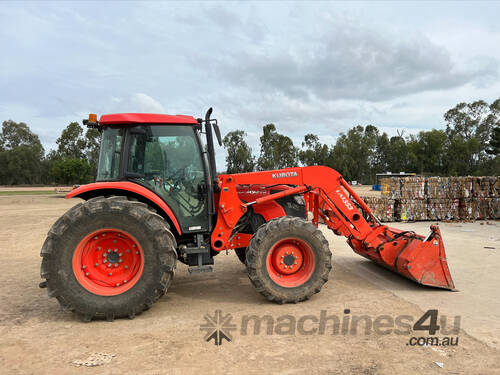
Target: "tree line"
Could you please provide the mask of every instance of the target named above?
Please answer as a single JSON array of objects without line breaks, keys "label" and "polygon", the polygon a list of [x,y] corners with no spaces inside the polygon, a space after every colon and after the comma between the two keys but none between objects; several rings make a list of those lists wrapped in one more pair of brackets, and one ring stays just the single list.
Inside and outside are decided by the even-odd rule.
[{"label": "tree line", "polygon": [[67,185],[88,183],[95,180],[100,146],[100,132],[96,129],[89,129],[85,130],[76,122],[70,123],[62,132],[57,141],[57,149],[46,153],[37,134],[33,133],[26,123],[9,120],[2,123],[2,130],[0,134],[0,185],[46,184],[62,184]]},{"label": "tree line", "polygon": [[500,175],[500,170],[500,98],[489,104],[481,100],[470,103],[460,103],[444,114],[445,130],[434,129],[406,135],[399,131],[397,136],[390,136],[373,125],[358,125],[339,135],[334,145],[322,144],[316,134],[306,134],[300,148],[296,147],[290,138],[278,133],[274,124],[265,124],[260,141],[260,154],[255,156],[245,140],[246,134],[243,130],[232,131],[225,136],[223,143],[227,151],[227,173],[234,173],[284,168],[297,166],[324,165],[336,169],[349,181],[355,180],[366,184],[376,182],[376,173],[395,172],[414,172],[418,174],[447,176],[466,175]]},{"label": "tree line", "polygon": [[[489,104],[481,100],[470,103],[461,103],[444,113],[445,130],[434,129],[406,135],[399,132],[397,136],[390,136],[373,125],[358,125],[339,135],[334,145],[322,144],[316,134],[306,134],[300,148],[295,146],[291,138],[278,132],[274,124],[265,124],[260,141],[260,153],[255,156],[245,140],[246,132],[239,130],[230,132],[224,137],[223,144],[227,151],[227,173],[238,173],[259,170],[278,169],[295,166],[324,165],[337,169],[348,181],[355,180],[365,183],[374,183],[376,173],[405,171],[431,175],[500,175],[500,98]],[[33,133],[26,123],[9,120],[3,122],[0,137],[0,185],[43,184],[83,184],[95,181],[100,145],[100,132],[96,129],[84,129],[76,122],[71,122],[62,132],[56,142],[57,148],[46,153],[37,134]]]}]

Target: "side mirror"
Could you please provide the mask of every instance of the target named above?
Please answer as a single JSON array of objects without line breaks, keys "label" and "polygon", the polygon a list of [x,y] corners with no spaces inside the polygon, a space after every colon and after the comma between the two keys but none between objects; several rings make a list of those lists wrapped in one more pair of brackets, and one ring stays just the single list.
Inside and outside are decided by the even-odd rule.
[{"label": "side mirror", "polygon": [[219,146],[223,147],[222,146],[222,142],[220,130],[217,123],[213,123],[213,125],[218,142]]}]

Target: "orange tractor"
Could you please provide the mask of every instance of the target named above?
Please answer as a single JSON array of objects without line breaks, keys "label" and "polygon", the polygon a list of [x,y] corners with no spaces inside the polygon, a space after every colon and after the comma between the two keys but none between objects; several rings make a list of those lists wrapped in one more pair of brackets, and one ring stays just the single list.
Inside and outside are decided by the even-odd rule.
[{"label": "orange tractor", "polygon": [[[420,284],[454,290],[454,286],[447,264],[443,242],[438,226],[433,224],[427,237],[391,228],[382,224],[338,172],[323,166],[301,167],[236,174],[216,174],[213,132],[221,146],[221,135],[216,120],[210,119],[211,108],[204,120],[182,115],[132,114],[113,114],[100,116],[91,115],[83,124],[99,129],[102,135],[97,182],[76,188],[66,196],[84,199],[59,218],[51,228],[42,248],[41,287],[47,287],[49,296],[56,297],[63,307],[75,312],[85,321],[101,318],[133,317],[148,308],[166,292],[172,281],[177,261],[187,264],[190,272],[211,271],[215,256],[222,251],[234,250],[245,265],[251,282],[259,293],[276,303],[294,303],[306,300],[320,291],[332,268],[329,244],[318,227],[320,220],[337,235],[342,235],[355,252]],[[206,147],[201,138],[203,132],[206,136]]]}]

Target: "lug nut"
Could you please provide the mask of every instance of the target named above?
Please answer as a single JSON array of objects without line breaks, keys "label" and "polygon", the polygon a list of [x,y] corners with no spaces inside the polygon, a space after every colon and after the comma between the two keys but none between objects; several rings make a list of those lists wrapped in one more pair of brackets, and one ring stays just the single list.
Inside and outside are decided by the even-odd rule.
[{"label": "lug nut", "polygon": [[120,258],[122,255],[122,253],[119,253]]},{"label": "lug nut", "polygon": [[123,267],[126,269],[130,268],[126,265],[126,266]]},{"label": "lug nut", "polygon": [[105,253],[104,252],[103,257],[107,257],[107,253]]},{"label": "lug nut", "polygon": [[105,259],[104,258],[103,263],[107,263],[107,260]]},{"label": "lug nut", "polygon": [[285,264],[284,268],[287,269],[287,266]]},{"label": "lug nut", "polygon": [[97,250],[100,251],[101,249],[101,247],[97,247]]},{"label": "lug nut", "polygon": [[118,262],[121,263],[124,261],[121,259],[120,258]]},{"label": "lug nut", "polygon": [[135,243],[134,245],[133,243],[132,247],[136,247]]},{"label": "lug nut", "polygon": [[85,269],[86,268],[85,264],[82,268],[83,269]]},{"label": "lug nut", "polygon": [[114,251],[115,253],[119,250],[115,248]]},{"label": "lug nut", "polygon": [[114,264],[115,268],[118,267],[118,263],[116,263]]},{"label": "lug nut", "polygon": [[297,265],[297,262],[293,263],[296,265]]},{"label": "lug nut", "polygon": [[282,254],[281,258],[283,259],[284,257]]},{"label": "lug nut", "polygon": [[107,233],[103,233],[102,236],[104,237],[106,234]]},{"label": "lug nut", "polygon": [[279,264],[283,264],[283,262],[282,262]]},{"label": "lug nut", "polygon": [[107,275],[112,276],[112,273],[111,272]]},{"label": "lug nut", "polygon": [[88,276],[89,275],[88,271],[86,274],[85,272],[85,276]]},{"label": "lug nut", "polygon": [[111,263],[109,263],[108,266],[108,268],[111,267]]},{"label": "lug nut", "polygon": [[95,266],[98,267],[99,265],[99,263],[96,263]]},{"label": "lug nut", "polygon": [[108,249],[107,252],[110,253],[111,251],[111,249]]},{"label": "lug nut", "polygon": [[117,287],[121,285],[119,284],[118,282],[116,285]]},{"label": "lug nut", "polygon": [[125,283],[127,283],[127,280],[122,281]]},{"label": "lug nut", "polygon": [[139,253],[139,251],[136,251],[137,256]]},{"label": "lug nut", "polygon": [[97,240],[98,238],[98,236],[95,236],[94,239]]}]

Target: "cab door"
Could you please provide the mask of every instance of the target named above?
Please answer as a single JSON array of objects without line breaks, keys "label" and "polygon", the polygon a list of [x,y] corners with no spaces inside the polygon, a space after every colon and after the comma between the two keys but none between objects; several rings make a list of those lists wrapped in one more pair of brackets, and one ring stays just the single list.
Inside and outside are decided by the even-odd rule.
[{"label": "cab door", "polygon": [[193,232],[205,232],[209,230],[208,226],[207,171],[201,155],[201,144],[192,126],[180,125],[147,125],[134,127],[129,129],[125,145],[128,155],[124,175],[147,187],[156,193],[170,206],[179,222],[184,233]]}]

